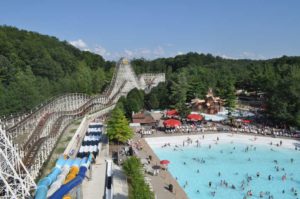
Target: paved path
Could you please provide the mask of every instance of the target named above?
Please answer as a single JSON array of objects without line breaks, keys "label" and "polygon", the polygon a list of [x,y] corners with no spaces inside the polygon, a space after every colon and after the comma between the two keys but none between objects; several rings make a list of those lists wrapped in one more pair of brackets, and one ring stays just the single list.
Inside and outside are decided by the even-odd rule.
[{"label": "paved path", "polygon": [[85,179],[82,186],[83,198],[84,199],[90,199],[94,198],[101,199],[104,197],[105,189],[106,169],[106,164],[105,160],[107,153],[108,148],[106,144],[102,144],[102,149],[100,153],[96,159],[96,163],[92,165],[92,174],[91,179]]},{"label": "paved path", "polygon": [[[85,179],[82,186],[83,198],[84,199],[103,199],[105,194],[106,176],[106,162],[105,160],[109,158],[109,147],[108,143],[102,143],[102,148],[100,153],[96,159],[96,163],[92,165],[92,174],[90,179]],[[127,179],[121,168],[116,165],[113,165],[113,184],[114,198],[117,199],[127,199],[128,197],[128,188]],[[90,175],[86,176],[90,177]]]},{"label": "paved path", "polygon": [[120,167],[116,165],[114,165],[113,176],[114,174],[113,181],[114,199],[127,199],[128,197],[128,189],[127,178],[126,176]]}]

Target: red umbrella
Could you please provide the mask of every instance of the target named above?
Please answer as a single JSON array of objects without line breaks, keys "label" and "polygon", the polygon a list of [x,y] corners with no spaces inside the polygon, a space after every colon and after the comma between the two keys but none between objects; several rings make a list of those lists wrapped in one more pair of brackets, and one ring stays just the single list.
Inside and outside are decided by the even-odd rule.
[{"label": "red umbrella", "polygon": [[171,162],[168,160],[162,160],[161,159],[160,164],[165,165],[167,165]]},{"label": "red umbrella", "polygon": [[200,121],[203,120],[203,116],[198,114],[189,114],[187,117],[187,119],[196,121]]},{"label": "red umbrella", "polygon": [[251,120],[243,120],[244,123],[251,123]]},{"label": "red umbrella", "polygon": [[179,120],[173,119],[167,119],[169,120],[165,120],[163,123],[165,127],[176,127],[181,125],[181,122]]},{"label": "red umbrella", "polygon": [[178,115],[178,114],[177,110],[173,109],[174,110],[169,110],[165,113],[169,116],[174,116]]}]

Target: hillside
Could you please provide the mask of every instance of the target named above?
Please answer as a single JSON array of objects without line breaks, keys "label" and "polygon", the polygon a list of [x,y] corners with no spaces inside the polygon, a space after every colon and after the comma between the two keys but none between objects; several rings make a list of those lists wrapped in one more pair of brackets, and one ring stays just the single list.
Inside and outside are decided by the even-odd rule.
[{"label": "hillside", "polygon": [[105,61],[101,56],[85,51],[81,51],[64,41],[60,41],[56,38],[7,26],[0,26],[0,115],[29,110],[36,105],[49,98],[67,92],[79,92],[91,94],[100,92],[109,81],[112,75],[114,63]]},{"label": "hillside", "polygon": [[[226,99],[226,106],[235,107],[235,89],[245,89],[249,91],[260,91],[266,93],[266,110],[267,122],[275,122],[282,125],[300,126],[300,57],[284,57],[267,60],[237,60],[225,59],[207,54],[189,53],[169,58],[161,58],[153,60],[137,59],[132,60],[132,65],[136,73],[153,72],[165,72],[167,79],[166,83],[160,85],[147,95],[140,91],[135,90],[130,93],[126,99],[121,99],[121,103],[128,116],[142,108],[154,109],[161,108],[176,108],[186,112],[185,103],[196,97],[203,98],[209,87],[213,88],[216,94]],[[0,26],[0,115],[8,114],[21,111],[26,111],[49,98],[63,93],[74,92],[81,92],[89,94],[100,93],[111,79],[115,63],[106,61],[100,56],[89,52],[81,51],[64,41],[60,41],[56,38],[7,26]]]}]

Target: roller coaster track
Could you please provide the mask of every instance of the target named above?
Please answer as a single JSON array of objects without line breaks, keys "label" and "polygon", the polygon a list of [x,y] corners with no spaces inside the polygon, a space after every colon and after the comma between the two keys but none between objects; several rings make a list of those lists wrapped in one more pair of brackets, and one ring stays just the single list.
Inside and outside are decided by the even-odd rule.
[{"label": "roller coaster track", "polygon": [[14,125],[6,129],[7,132],[10,132],[23,125],[29,120],[33,118],[36,114],[44,108],[48,106],[52,103],[56,103],[54,102],[64,98],[68,97],[68,96],[83,95],[87,98],[89,97],[88,95],[81,93],[68,93],[70,94],[65,94],[54,97],[49,100],[48,101],[41,104],[31,111],[31,113],[29,114],[20,121]]},{"label": "roller coaster track", "polygon": [[[84,115],[90,111],[95,105],[103,105],[105,106],[100,109],[104,109],[114,104],[113,103],[113,102],[120,93],[120,92],[125,86],[127,82],[128,81],[124,81],[119,89],[119,91],[111,98],[107,104],[105,104],[97,102],[93,102],[94,100],[98,98],[99,97],[95,97],[91,99],[86,103],[82,106],[76,110],[72,111],[64,111],[56,113],[50,113],[53,114],[60,114],[60,115],[53,125],[52,127],[49,135],[45,137],[39,137],[43,128],[44,127],[46,122],[39,121],[43,124],[42,128],[39,124],[38,126],[28,141],[25,143],[24,148],[28,150],[28,151],[23,161],[26,167],[29,168],[32,166],[36,156],[41,147],[46,140],[50,137],[56,137],[62,124],[62,122],[65,118],[70,117],[73,119]],[[48,114],[46,119],[49,119],[50,114]],[[37,139],[37,141],[33,141]]]},{"label": "roller coaster track", "polygon": [[0,141],[4,143],[2,148],[0,148],[1,160],[4,159],[7,161],[1,161],[0,174],[0,182],[4,181],[4,187],[0,190],[8,190],[3,193],[7,198],[27,198],[30,194],[30,190],[36,186],[34,180],[37,176],[43,164],[49,157],[59,139],[65,130],[75,119],[87,114],[92,118],[100,116],[109,112],[115,105],[121,96],[125,96],[134,88],[146,90],[155,86],[160,82],[166,81],[164,74],[143,74],[137,77],[128,61],[121,59],[117,64],[110,83],[102,94],[91,96],[80,93],[75,93],[65,94],[51,99],[45,102],[33,109],[27,114],[22,113],[14,116],[2,117],[0,121]]},{"label": "roller coaster track", "polygon": [[[26,152],[30,146],[31,147],[34,144],[35,140],[41,136],[41,133],[46,125],[50,122],[50,117],[56,114],[63,114],[61,113],[67,114],[71,114],[79,110],[84,110],[90,106],[91,105],[95,105],[97,104],[102,105],[100,104],[105,105],[105,103],[95,103],[96,100],[100,98],[106,98],[108,97],[102,95],[98,95],[92,98],[83,105],[76,110],[72,111],[64,112],[55,112],[46,114],[45,116],[41,118],[38,124],[35,129],[31,135],[27,137],[27,139],[22,147]],[[126,81],[124,81],[119,90],[108,102],[108,104],[111,104],[112,102],[118,94],[124,87],[126,83]]]}]

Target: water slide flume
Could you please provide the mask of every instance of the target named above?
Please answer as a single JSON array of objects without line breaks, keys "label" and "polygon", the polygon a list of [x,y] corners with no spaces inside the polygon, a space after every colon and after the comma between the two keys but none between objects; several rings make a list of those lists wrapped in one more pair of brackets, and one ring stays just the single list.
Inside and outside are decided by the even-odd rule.
[{"label": "water slide flume", "polygon": [[82,163],[80,167],[78,175],[72,180],[66,184],[62,185],[53,195],[48,198],[53,199],[60,199],[75,187],[80,184],[81,184],[85,177],[86,172],[91,162],[92,158],[92,154],[90,154],[88,158],[84,158],[84,162],[83,160]]},{"label": "water slide flume", "polygon": [[47,195],[47,197],[49,197],[59,189],[60,187],[64,182],[66,178],[66,177],[70,171],[73,167],[77,167],[78,168],[80,164],[81,160],[81,159],[76,158],[78,159],[72,160],[73,159],[69,159],[66,161],[71,163],[67,163],[63,166],[61,174],[57,177],[56,181],[54,182],[53,183],[49,189]]},{"label": "water slide flume", "polygon": [[39,183],[37,188],[35,197],[36,199],[57,198],[62,198],[66,199],[71,197],[68,194],[70,190],[71,190],[83,181],[86,171],[90,164],[93,156],[96,157],[101,149],[101,145],[100,141],[101,137],[102,129],[101,130],[102,125],[98,123],[92,123],[89,127],[87,132],[84,137],[83,141],[76,159],[66,159],[62,156],[58,159],[55,167],[48,176],[42,179]]},{"label": "water slide flume", "polygon": [[57,176],[61,173],[63,165],[64,166],[66,162],[66,160],[62,157],[61,157],[57,160],[55,168],[53,169],[49,175],[41,180],[40,181],[38,184],[35,196],[35,199],[44,199],[47,197],[48,187],[56,180]]},{"label": "water slide flume", "polygon": [[[78,175],[79,171],[79,167],[80,165],[85,163],[86,159],[81,159],[79,163],[75,165],[72,166],[69,173],[65,179],[63,184],[66,184],[72,180]],[[68,199],[72,197],[68,194],[64,196],[63,199]]]}]

